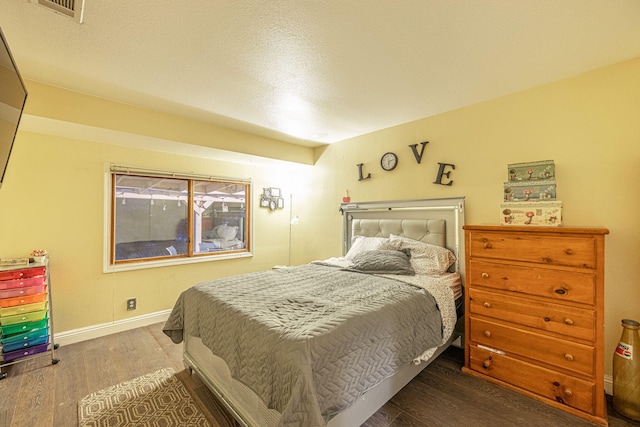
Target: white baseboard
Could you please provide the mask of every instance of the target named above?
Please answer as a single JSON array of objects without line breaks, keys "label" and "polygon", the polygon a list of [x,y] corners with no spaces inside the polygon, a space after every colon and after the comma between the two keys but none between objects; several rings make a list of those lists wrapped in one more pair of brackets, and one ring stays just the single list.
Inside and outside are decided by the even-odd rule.
[{"label": "white baseboard", "polygon": [[62,345],[67,345],[105,336],[157,323],[166,321],[172,309],[162,311],[148,314],[127,319],[116,321],[110,323],[100,324],[54,334],[55,344]]},{"label": "white baseboard", "polygon": [[605,375],[604,380],[604,385],[605,393],[612,396],[613,394],[613,377],[610,375]]}]

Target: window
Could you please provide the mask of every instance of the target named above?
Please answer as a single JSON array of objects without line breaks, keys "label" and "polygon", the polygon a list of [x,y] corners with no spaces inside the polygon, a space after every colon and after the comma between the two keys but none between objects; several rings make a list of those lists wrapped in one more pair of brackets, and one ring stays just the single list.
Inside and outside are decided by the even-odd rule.
[{"label": "window", "polygon": [[248,180],[191,176],[182,176],[178,174],[139,170],[115,166],[111,166],[111,234],[110,265],[199,257],[214,257],[223,255],[244,254],[250,251],[250,239],[249,220],[251,187]]}]

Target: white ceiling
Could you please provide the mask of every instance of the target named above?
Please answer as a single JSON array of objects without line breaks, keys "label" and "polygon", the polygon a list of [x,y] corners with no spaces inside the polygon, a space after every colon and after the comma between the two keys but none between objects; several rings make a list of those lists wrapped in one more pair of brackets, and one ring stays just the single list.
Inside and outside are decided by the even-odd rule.
[{"label": "white ceiling", "polygon": [[26,0],[0,0],[0,24],[24,78],[137,105],[148,107],[292,142],[312,146],[341,140],[462,107],[640,56],[640,0],[225,0],[85,0],[83,24]]}]

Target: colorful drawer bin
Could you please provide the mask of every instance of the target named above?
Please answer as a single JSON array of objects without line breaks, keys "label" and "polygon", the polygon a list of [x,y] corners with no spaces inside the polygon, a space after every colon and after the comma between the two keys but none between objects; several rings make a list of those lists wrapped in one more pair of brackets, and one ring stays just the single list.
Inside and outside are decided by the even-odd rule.
[{"label": "colorful drawer bin", "polygon": [[45,277],[45,267],[35,267],[33,268],[19,269],[3,271],[0,271],[0,281],[7,281],[9,280],[26,278],[40,276]]},{"label": "colorful drawer bin", "polygon": [[20,305],[6,308],[0,308],[0,318],[5,317],[18,315],[32,312],[45,310],[47,305],[46,302],[40,302],[36,303]]},{"label": "colorful drawer bin", "polygon": [[38,277],[33,277],[9,280],[0,281],[0,290],[29,287],[33,286],[42,285],[45,283],[45,276],[36,276]]},{"label": "colorful drawer bin", "polygon": [[48,343],[38,345],[24,349],[19,350],[2,354],[2,358],[5,363],[10,362],[17,359],[33,355],[40,353],[46,352],[48,348]]},{"label": "colorful drawer bin", "polygon": [[0,325],[3,326],[15,324],[25,322],[30,322],[40,320],[47,316],[47,310],[38,311],[17,315],[4,317],[0,317]]},{"label": "colorful drawer bin", "polygon": [[4,326],[0,327],[0,331],[2,336],[7,336],[36,330],[46,328],[48,324],[49,319],[46,317],[42,319],[37,321],[23,322]]},{"label": "colorful drawer bin", "polygon": [[5,308],[12,307],[25,304],[30,304],[40,302],[44,302],[46,299],[46,293],[37,293],[32,295],[22,296],[10,298],[0,299],[0,308]]},{"label": "colorful drawer bin", "polygon": [[9,298],[13,298],[30,295],[40,294],[45,292],[46,285],[42,284],[41,285],[22,288],[15,288],[3,290],[0,290],[0,298],[4,299]]},{"label": "colorful drawer bin", "polygon": [[54,342],[53,323],[51,309],[50,276],[48,268],[48,259],[43,262],[32,263],[28,266],[0,266],[0,380],[6,378],[8,373],[3,371],[3,367],[42,356],[51,355],[51,364],[58,364],[58,359],[54,356],[57,346]]},{"label": "colorful drawer bin", "polygon": [[48,344],[49,340],[49,334],[43,335],[38,335],[27,338],[28,339],[13,341],[2,345],[2,352],[6,353],[39,345],[44,344]]},{"label": "colorful drawer bin", "polygon": [[35,338],[44,336],[48,336],[50,330],[46,327],[42,328],[36,329],[11,335],[5,335],[0,338],[0,344],[4,347],[7,345],[18,342],[25,342]]}]

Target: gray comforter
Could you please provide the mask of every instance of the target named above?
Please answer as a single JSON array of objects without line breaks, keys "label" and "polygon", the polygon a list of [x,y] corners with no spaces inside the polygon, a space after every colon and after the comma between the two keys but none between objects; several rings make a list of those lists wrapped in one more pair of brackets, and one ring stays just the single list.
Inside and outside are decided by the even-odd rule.
[{"label": "gray comforter", "polygon": [[331,417],[351,404],[366,391],[422,354],[424,350],[440,345],[443,339],[442,320],[434,299],[426,290],[389,278],[344,271],[334,267],[310,264],[294,268],[274,270],[241,275],[199,284],[182,293],[164,327],[164,332],[176,343],[181,342],[185,333],[199,337],[212,352],[225,360],[233,377],[244,383],[260,396],[265,403],[282,414],[280,426],[324,426]]}]

